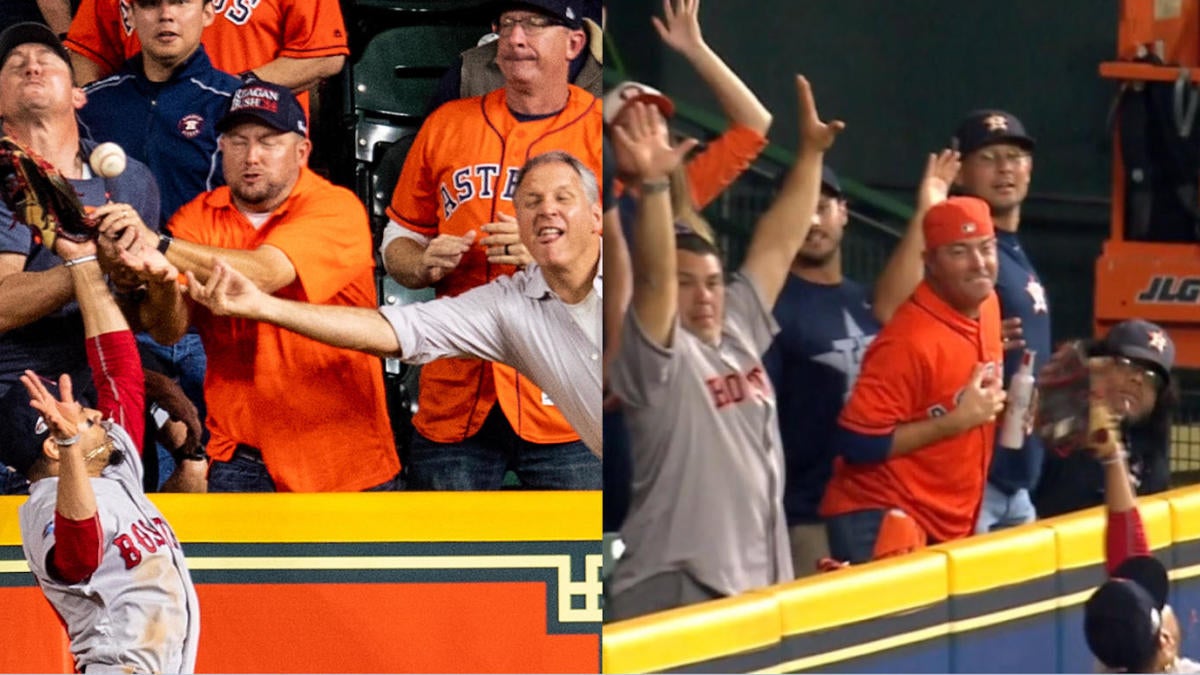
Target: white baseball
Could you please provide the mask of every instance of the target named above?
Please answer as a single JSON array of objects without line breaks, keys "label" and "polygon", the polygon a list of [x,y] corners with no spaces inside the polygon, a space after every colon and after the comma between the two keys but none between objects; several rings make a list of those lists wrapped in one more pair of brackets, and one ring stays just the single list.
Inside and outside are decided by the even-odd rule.
[{"label": "white baseball", "polygon": [[89,163],[93,171],[98,175],[105,178],[114,178],[122,174],[126,167],[126,154],[120,146],[113,142],[105,142],[96,146],[89,157]]}]

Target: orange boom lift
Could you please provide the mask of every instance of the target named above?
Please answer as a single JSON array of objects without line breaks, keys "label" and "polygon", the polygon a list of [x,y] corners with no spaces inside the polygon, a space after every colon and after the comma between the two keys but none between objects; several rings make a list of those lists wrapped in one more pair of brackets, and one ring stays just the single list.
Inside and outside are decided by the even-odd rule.
[{"label": "orange boom lift", "polygon": [[[1094,328],[1098,337],[1119,321],[1136,317],[1154,321],[1168,329],[1177,344],[1177,366],[1185,368],[1200,368],[1200,234],[1191,241],[1159,242],[1130,239],[1127,224],[1128,178],[1122,152],[1120,129],[1114,131],[1110,232],[1096,265]],[[1176,95],[1184,101],[1200,99],[1196,86],[1200,81],[1200,0],[1122,0],[1118,38],[1118,60],[1100,64],[1101,76],[1122,82],[1124,87],[1138,88],[1147,83],[1174,83]]]}]

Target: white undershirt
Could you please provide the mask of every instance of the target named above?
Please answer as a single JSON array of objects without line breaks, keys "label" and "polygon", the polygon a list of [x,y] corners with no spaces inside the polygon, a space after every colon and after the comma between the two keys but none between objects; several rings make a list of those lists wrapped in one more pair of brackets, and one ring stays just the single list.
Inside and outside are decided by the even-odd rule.
[{"label": "white undershirt", "polygon": [[256,230],[261,228],[261,227],[272,214],[272,212],[249,212],[239,209],[239,210]]},{"label": "white undershirt", "polygon": [[595,346],[599,346],[602,339],[602,323],[599,314],[601,310],[601,297],[593,288],[581,302],[574,304],[563,303],[579,326],[589,337]]}]

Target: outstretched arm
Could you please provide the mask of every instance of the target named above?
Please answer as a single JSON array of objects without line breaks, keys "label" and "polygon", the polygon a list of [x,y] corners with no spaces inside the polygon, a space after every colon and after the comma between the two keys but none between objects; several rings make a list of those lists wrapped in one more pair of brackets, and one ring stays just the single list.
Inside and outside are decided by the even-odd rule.
[{"label": "outstretched arm", "polygon": [[800,145],[795,163],[785,180],[783,187],[769,209],[759,218],[741,271],[755,282],[767,307],[773,306],[786,280],[792,262],[807,237],[819,197],[821,172],[824,153],[832,146],[836,137],[845,127],[842,121],[824,123],[819,118],[810,84],[804,76],[796,76],[800,108]]},{"label": "outstretched arm", "polygon": [[391,326],[377,310],[368,308],[324,305],[318,305],[282,299],[265,293],[245,276],[221,259],[216,259],[205,283],[201,282],[193,272],[187,271],[188,293],[193,300],[206,306],[215,314],[253,319],[270,323],[333,346],[357,350],[381,356],[401,356],[401,347]]},{"label": "outstretched arm", "polygon": [[1118,420],[1102,402],[1093,401],[1091,405],[1090,431],[1092,444],[1089,449],[1103,467],[1105,481],[1105,503],[1107,516],[1106,531],[1106,568],[1111,573],[1127,559],[1131,557],[1151,555],[1128,471],[1125,449],[1120,437]]},{"label": "outstretched arm", "polygon": [[652,16],[652,22],[664,42],[687,59],[714,94],[729,120],[748,127],[765,136],[772,122],[772,115],[750,89],[738,76],[704,41],[699,22],[699,0],[663,0],[664,20]]}]

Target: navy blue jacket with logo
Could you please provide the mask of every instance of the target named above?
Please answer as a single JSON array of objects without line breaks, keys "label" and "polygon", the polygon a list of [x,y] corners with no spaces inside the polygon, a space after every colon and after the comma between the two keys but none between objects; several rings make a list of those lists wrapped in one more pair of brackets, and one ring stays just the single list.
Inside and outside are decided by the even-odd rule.
[{"label": "navy blue jacket with logo", "polygon": [[228,108],[233,91],[240,85],[239,77],[214,69],[202,45],[165,83],[151,82],[144,74],[141,53],[129,59],[118,73],[84,87],[89,101],[80,112],[81,134],[97,142],[113,141],[122,146],[127,155],[146,163],[157,180],[161,196],[161,225],[165,224],[177,209],[200,194],[224,184],[215,125]]}]

